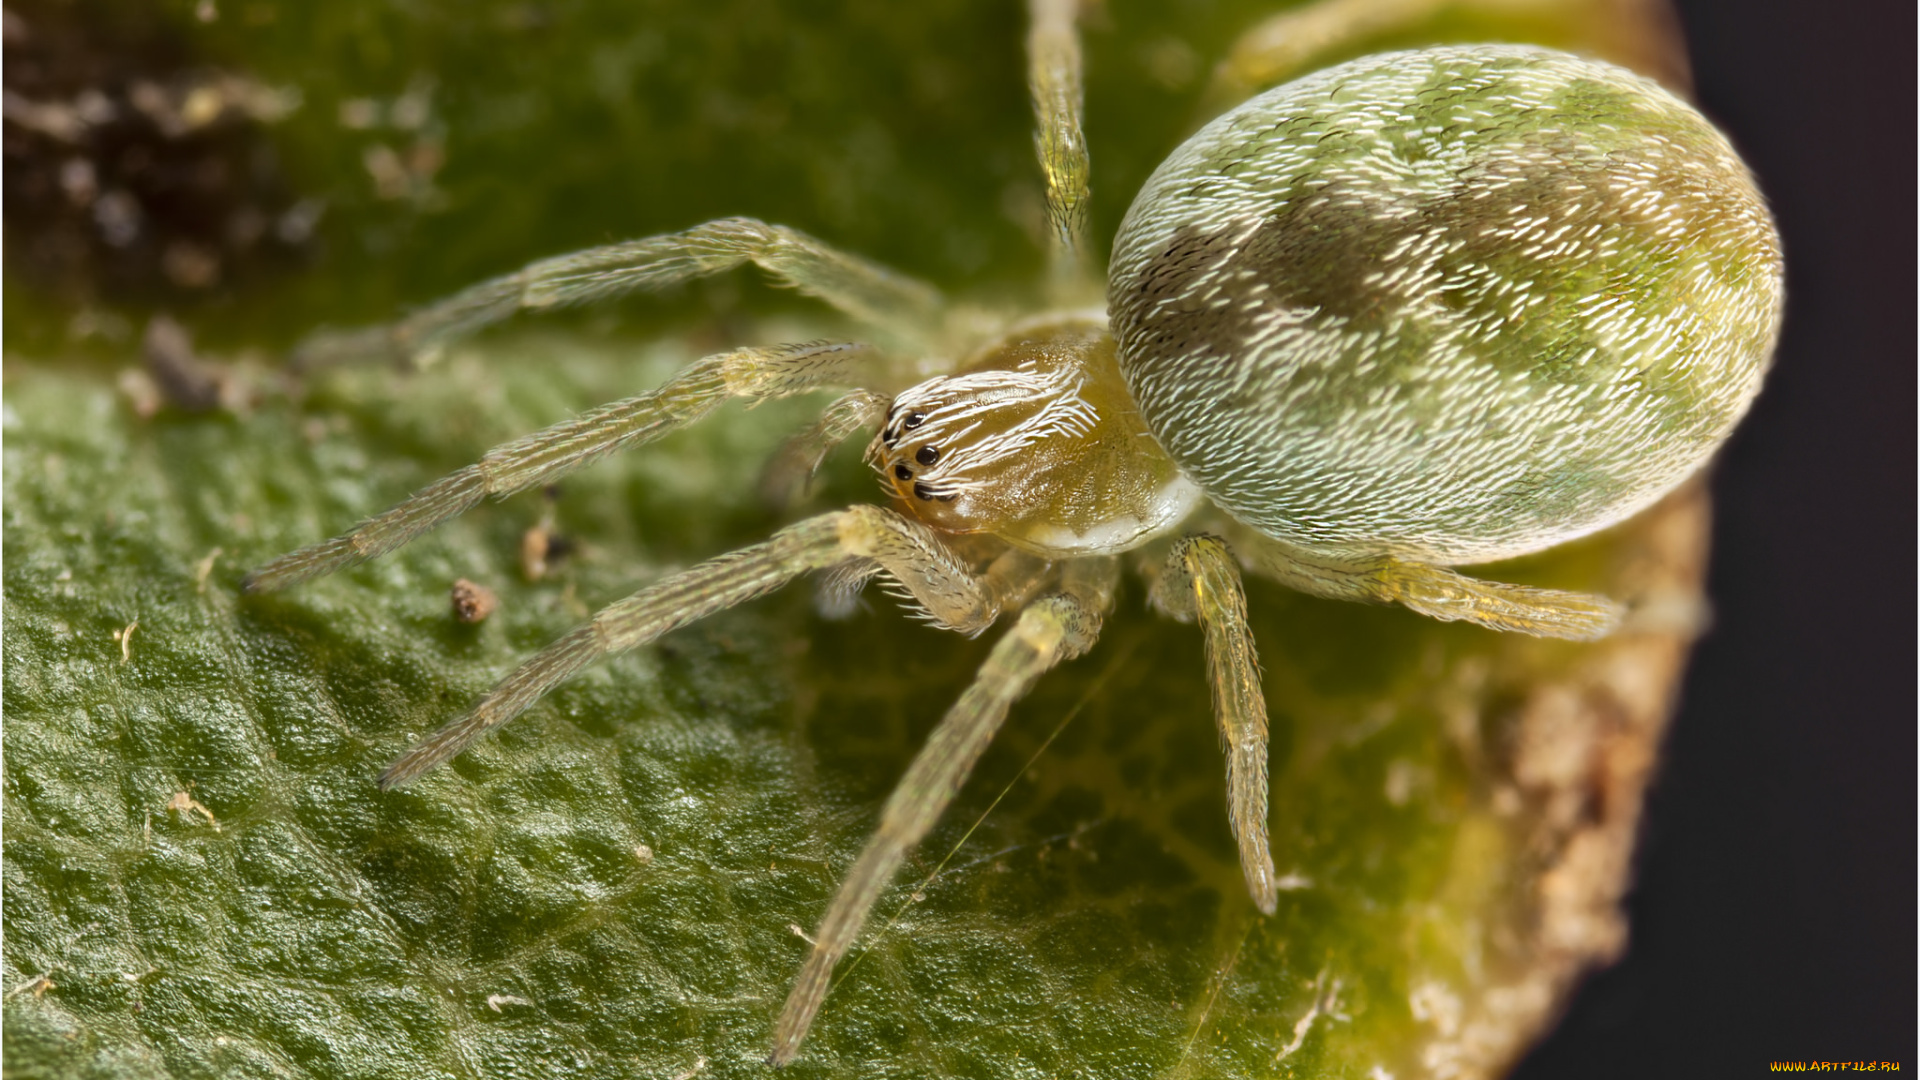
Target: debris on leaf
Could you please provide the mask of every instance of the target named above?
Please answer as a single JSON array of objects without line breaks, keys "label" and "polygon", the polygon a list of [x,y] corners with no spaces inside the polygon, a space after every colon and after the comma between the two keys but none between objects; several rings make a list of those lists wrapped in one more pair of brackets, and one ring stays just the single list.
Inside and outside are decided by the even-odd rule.
[{"label": "debris on leaf", "polygon": [[29,993],[37,999],[43,996],[47,990],[57,989],[57,986],[48,975],[43,974],[9,990],[7,996],[11,997],[23,993]]},{"label": "debris on leaf", "polygon": [[216,546],[204,557],[195,563],[194,572],[194,579],[197,593],[204,594],[216,560],[224,553],[222,548]]},{"label": "debris on leaf", "polygon": [[142,342],[143,365],[169,403],[185,412],[202,413],[212,411],[221,405],[223,394],[223,377],[196,359],[191,339],[185,328],[169,316],[161,314],[149,320]]},{"label": "debris on leaf", "polygon": [[454,583],[451,590],[451,600],[454,617],[461,623],[471,625],[483,622],[497,609],[499,603],[497,595],[491,590],[468,579],[461,578]]},{"label": "debris on leaf", "polygon": [[139,625],[137,619],[122,629],[114,631],[112,635],[113,640],[119,643],[121,652],[121,665],[130,662],[130,643],[134,632]]},{"label": "debris on leaf", "polygon": [[553,503],[557,501],[558,489],[550,486],[544,492],[547,505],[539,521],[522,535],[520,549],[520,563],[523,576],[532,583],[543,580],[553,564],[573,551],[573,542],[555,533]]},{"label": "debris on leaf", "polygon": [[206,823],[212,826],[216,832],[221,831],[221,827],[214,815],[206,806],[194,799],[188,791],[181,790],[174,795],[163,808],[167,811],[187,815],[197,813],[204,816]]}]

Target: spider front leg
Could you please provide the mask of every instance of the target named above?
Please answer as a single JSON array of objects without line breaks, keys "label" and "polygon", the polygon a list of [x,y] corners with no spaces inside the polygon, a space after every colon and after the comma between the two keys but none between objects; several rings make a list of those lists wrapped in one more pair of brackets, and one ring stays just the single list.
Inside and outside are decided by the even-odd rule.
[{"label": "spider front leg", "polygon": [[511,720],[589,662],[645,644],[674,629],[772,591],[804,573],[862,560],[877,565],[938,625],[973,635],[992,623],[1008,595],[1016,595],[1025,577],[1045,571],[1044,562],[998,581],[992,573],[978,579],[932,529],[890,510],[864,505],[811,518],[779,531],[770,540],[704,562],[606,607],[516,669],[468,712],[408,750],[378,778],[382,789],[397,787],[451,759],[488,731]]},{"label": "spider front leg", "polygon": [[1065,564],[1060,589],[1025,607],[1016,623],[996,644],[973,682],[955,703],[909,767],[882,810],[880,823],[840,886],[816,932],[813,946],[778,1021],[769,1063],[780,1067],[794,1058],[824,1000],[834,966],[853,943],[874,903],[898,870],[909,850],[923,837],[951,801],[1012,706],[1041,674],[1060,662],[1081,655],[1093,645],[1112,599],[1118,564],[1110,557],[1095,557]]},{"label": "spider front leg", "polygon": [[490,496],[499,498],[552,481],[615,451],[644,444],[704,417],[731,397],[766,401],[853,379],[861,364],[873,359],[876,351],[858,343],[813,343],[743,348],[699,360],[656,391],[600,407],[581,416],[493,448],[477,464],[458,470],[349,532],[280,557],[248,575],[242,586],[248,593],[278,590],[385,554]]},{"label": "spider front leg", "polygon": [[1229,817],[1250,893],[1262,913],[1272,914],[1277,908],[1277,887],[1270,850],[1268,823],[1268,719],[1254,641],[1248,621],[1239,570],[1224,540],[1211,536],[1191,536],[1174,544],[1150,596],[1157,609],[1183,622],[1198,619],[1204,633],[1209,674],[1218,724],[1228,752]]},{"label": "spider front leg", "polygon": [[426,307],[397,323],[354,331],[320,332],[294,350],[294,366],[308,370],[339,363],[382,359],[408,361],[430,356],[450,341],[522,311],[584,304],[631,291],[657,291],[695,278],[726,272],[752,260],[779,283],[830,303],[863,322],[917,341],[938,324],[944,307],[940,294],[932,287],[866,259],[837,250],[796,230],[747,218],[728,218],[702,224],[686,231],[601,247],[535,262],[514,273],[486,281]]}]

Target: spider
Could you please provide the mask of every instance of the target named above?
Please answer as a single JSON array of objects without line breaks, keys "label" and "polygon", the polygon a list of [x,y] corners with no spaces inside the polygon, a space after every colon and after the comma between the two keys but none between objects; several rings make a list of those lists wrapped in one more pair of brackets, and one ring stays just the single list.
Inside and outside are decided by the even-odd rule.
[{"label": "spider", "polygon": [[[472,709],[401,756],[379,779],[389,789],[446,762],[586,665],[820,570],[842,598],[877,577],[935,625],[976,636],[1007,614],[1013,622],[902,778],[826,913],[775,1030],[772,1064],[792,1061],[879,893],[946,807],[1016,700],[1047,670],[1094,647],[1125,556],[1140,566],[1158,611],[1200,625],[1227,761],[1229,817],[1250,897],[1264,914],[1277,906],[1267,827],[1267,711],[1240,578],[1243,568],[1312,594],[1404,606],[1437,618],[1551,637],[1594,639],[1617,627],[1623,609],[1604,597],[1479,580],[1450,568],[1543,550],[1626,519],[1698,470],[1757,393],[1779,325],[1781,264],[1773,225],[1742,163],[1708,121],[1652,83],[1613,66],[1531,47],[1464,46],[1368,57],[1316,73],[1252,99],[1201,129],[1150,177],[1120,227],[1105,278],[1105,310],[1070,303],[1099,289],[1085,243],[1090,164],[1081,133],[1081,61],[1075,0],[1031,0],[1028,45],[1038,156],[1047,185],[1051,304],[980,331],[930,287],[785,227],[739,218],[550,259],[466,290],[390,326],[309,340],[304,362],[364,354],[419,355],[518,311],[577,304],[757,264],[778,282],[825,301],[877,332],[874,339],[742,347],[698,361],[660,388],[507,443],[345,534],[276,559],[247,576],[248,591],[278,590],[386,553],[483,500],[524,490],[698,420],[724,403],[845,387],[783,459],[809,474],[833,447],[872,428],[867,454],[891,500],[814,516],[612,603],[512,672]],[[1379,29],[1375,15],[1410,19],[1418,7],[1327,0],[1250,31],[1233,54],[1240,70],[1259,72]],[[950,373],[902,387],[929,356]]]}]

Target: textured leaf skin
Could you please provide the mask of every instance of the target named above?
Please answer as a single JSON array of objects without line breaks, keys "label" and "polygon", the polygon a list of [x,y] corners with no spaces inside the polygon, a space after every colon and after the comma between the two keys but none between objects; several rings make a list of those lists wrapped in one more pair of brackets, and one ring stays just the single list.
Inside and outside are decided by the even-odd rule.
[{"label": "textured leaf skin", "polygon": [[[787,927],[813,925],[891,784],[987,647],[908,623],[882,599],[847,622],[823,622],[799,587],[706,622],[590,672],[440,774],[384,796],[372,784],[382,764],[592,607],[780,524],[751,500],[758,464],[806,404],[738,411],[567,484],[557,526],[584,547],[544,583],[521,582],[513,558],[538,499],[484,508],[396,556],[282,597],[238,599],[239,571],[373,511],[500,440],[657,381],[714,340],[706,328],[640,346],[565,327],[494,335],[419,376],[348,371],[238,416],[138,418],[101,364],[74,363],[31,329],[49,308],[9,335],[5,429],[5,1030],[8,1076],[762,1076],[769,1030],[805,946]],[[1656,615],[1645,632],[1590,648],[1520,639],[1249,585],[1274,722],[1276,865],[1297,880],[1271,919],[1256,916],[1235,865],[1197,632],[1151,618],[1134,583],[1095,652],[1040,683],[889,897],[827,1006],[793,1075],[1367,1076],[1478,1075],[1509,1061],[1549,1017],[1580,966],[1621,945],[1615,912],[1643,784],[1697,596],[1703,514],[1691,493],[1609,535],[1488,576],[1637,597]],[[345,251],[377,284],[305,285],[208,324],[207,336],[247,340],[269,316],[319,305],[338,321],[392,310],[378,258]],[[976,273],[1029,281],[989,191],[900,228],[996,235]],[[979,66],[1010,81],[973,116],[1027,168],[1015,45],[997,40]],[[417,300],[499,268],[497,255],[406,248],[400,262],[434,266],[402,295]],[[1117,184],[1152,153],[1103,123],[1095,81],[1092,143]],[[478,628],[451,619],[446,589],[462,575],[497,589],[502,609]],[[871,497],[871,479],[842,454],[817,498],[822,506]],[[886,230],[870,219],[848,230],[788,213],[785,218],[855,247]],[[943,280],[953,268],[879,240],[865,248]],[[540,213],[519,209],[481,247],[540,232]],[[818,329],[733,320],[726,333],[770,340]],[[506,261],[594,239],[551,220],[552,236]],[[452,199],[493,197],[500,182],[447,176]],[[425,217],[369,224],[437,238],[453,226]],[[284,132],[295,146],[327,134],[317,119]],[[1018,38],[1007,19],[967,32]],[[688,301],[733,312],[720,289]],[[1182,98],[1148,111],[1174,126]],[[220,548],[202,589],[195,565]]]}]

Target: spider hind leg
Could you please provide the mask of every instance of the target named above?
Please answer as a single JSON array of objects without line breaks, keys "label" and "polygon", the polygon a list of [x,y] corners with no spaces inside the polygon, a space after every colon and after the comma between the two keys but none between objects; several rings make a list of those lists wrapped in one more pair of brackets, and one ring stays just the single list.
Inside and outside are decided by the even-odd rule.
[{"label": "spider hind leg", "polygon": [[1113,559],[1102,557],[1072,561],[1063,566],[1061,588],[1032,602],[996,644],[973,681],[937,727],[887,800],[878,826],[837,891],[813,938],[814,943],[778,1020],[769,1065],[780,1066],[792,1061],[825,999],[834,967],[852,944],[876,901],[911,849],[940,818],[1013,705],[1047,669],[1090,650],[1112,601],[1117,565]]}]

